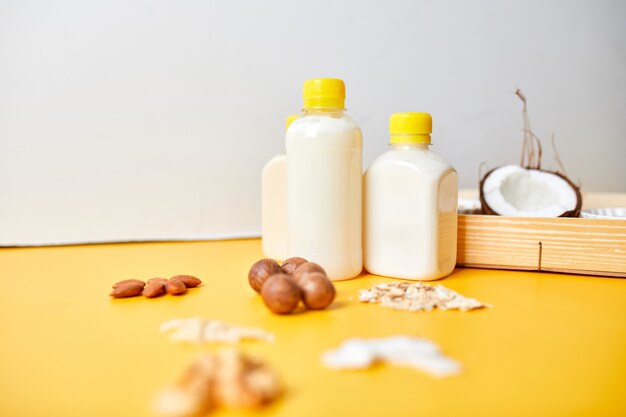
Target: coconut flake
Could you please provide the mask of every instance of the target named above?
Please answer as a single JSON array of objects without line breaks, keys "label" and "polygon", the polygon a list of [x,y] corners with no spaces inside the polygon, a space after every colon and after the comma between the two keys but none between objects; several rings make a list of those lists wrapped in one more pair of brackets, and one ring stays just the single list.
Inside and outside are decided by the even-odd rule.
[{"label": "coconut flake", "polygon": [[335,370],[344,370],[365,369],[377,362],[384,362],[394,365],[411,367],[425,372],[433,376],[441,378],[458,374],[461,370],[460,364],[454,360],[443,355],[437,345],[426,339],[399,335],[390,337],[377,339],[365,339],[355,338],[346,340],[336,349],[325,352],[322,357],[322,361],[325,366]]}]

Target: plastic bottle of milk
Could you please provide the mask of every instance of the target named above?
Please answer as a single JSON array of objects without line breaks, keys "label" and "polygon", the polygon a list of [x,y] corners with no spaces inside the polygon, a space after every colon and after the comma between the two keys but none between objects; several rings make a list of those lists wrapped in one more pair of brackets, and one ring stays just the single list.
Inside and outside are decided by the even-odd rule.
[{"label": "plastic bottle of milk", "polygon": [[[287,259],[287,166],[286,155],[275,155],[264,167],[262,173],[262,248],[266,257],[281,261]],[[288,129],[291,123],[301,115],[296,114],[288,116],[286,120],[286,129]]]},{"label": "plastic bottle of milk", "polygon": [[396,113],[390,119],[391,149],[376,159],[366,172],[364,179],[364,259],[365,269],[372,274],[416,280],[434,280],[450,274],[454,268],[456,260],[458,178],[455,170],[445,159],[429,149],[432,126],[431,116],[426,113]]},{"label": "plastic bottle of milk", "polygon": [[356,123],[344,113],[345,87],[341,79],[312,79],[304,83],[304,107],[302,116],[293,122],[286,135],[288,177],[288,255],[302,257],[322,265],[331,280],[347,279],[357,276],[362,270],[362,134]]}]

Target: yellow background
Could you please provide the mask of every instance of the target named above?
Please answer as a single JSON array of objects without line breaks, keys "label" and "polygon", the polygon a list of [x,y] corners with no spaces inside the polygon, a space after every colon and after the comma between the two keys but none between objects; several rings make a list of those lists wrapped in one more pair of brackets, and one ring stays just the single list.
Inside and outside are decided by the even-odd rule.
[{"label": "yellow background", "polygon": [[[357,302],[357,290],[389,279],[372,276],[336,283],[338,298],[329,310],[282,316],[272,315],[246,283],[250,264],[262,257],[259,239],[217,242],[127,244],[0,250],[0,416],[150,416],[153,396],[163,386],[173,381],[197,352],[216,347],[173,344],[157,327],[167,319],[200,316],[246,326],[259,326],[276,333],[276,343],[246,342],[240,348],[269,362],[280,373],[287,390],[285,396],[258,414],[284,416],[613,416],[626,415],[626,281],[621,279],[460,268],[440,283],[465,295],[492,304],[494,308],[470,312],[442,311],[415,313],[396,311]],[[412,369],[379,365],[367,371],[334,372],[320,365],[320,355],[349,337],[378,337],[403,333],[432,339],[449,356],[461,362],[463,374],[441,380]],[[108,295],[112,283],[127,278],[169,277],[176,274],[190,274],[200,277],[205,284],[184,296],[112,300]],[[222,410],[212,415],[232,415]]]}]

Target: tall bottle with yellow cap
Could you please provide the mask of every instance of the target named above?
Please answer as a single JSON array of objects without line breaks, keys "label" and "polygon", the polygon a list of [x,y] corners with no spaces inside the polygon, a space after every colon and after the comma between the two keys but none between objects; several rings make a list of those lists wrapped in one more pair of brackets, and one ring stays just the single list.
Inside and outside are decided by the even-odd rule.
[{"label": "tall bottle with yellow cap", "polygon": [[[262,173],[262,248],[266,257],[281,261],[287,259],[287,166],[286,155],[275,155],[264,167]],[[300,116],[297,114],[287,116],[286,123],[286,129],[288,129],[291,123]]]},{"label": "tall bottle with yellow cap", "polygon": [[451,274],[456,262],[458,179],[455,169],[441,156],[429,149],[431,142],[432,120],[429,113],[395,113],[390,118],[391,149],[376,159],[364,174],[364,262],[366,270],[373,274],[415,280],[433,280]]},{"label": "tall bottle with yellow cap", "polygon": [[304,107],[302,116],[294,121],[287,131],[286,137],[288,193],[288,253],[290,257],[299,256],[321,265],[326,271],[330,279],[338,280],[356,277],[362,270],[362,133],[356,123],[344,112],[345,92],[344,81],[336,79],[312,79],[304,83]]}]

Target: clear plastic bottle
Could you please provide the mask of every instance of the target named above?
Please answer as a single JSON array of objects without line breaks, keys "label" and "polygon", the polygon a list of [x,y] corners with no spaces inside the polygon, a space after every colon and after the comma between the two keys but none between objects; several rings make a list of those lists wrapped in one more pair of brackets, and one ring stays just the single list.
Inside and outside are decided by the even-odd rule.
[{"label": "clear plastic bottle", "polygon": [[391,149],[377,158],[367,170],[364,177],[364,264],[367,271],[373,274],[415,280],[434,280],[450,274],[454,268],[456,260],[458,182],[457,174],[453,167],[441,156],[429,149],[431,141],[432,119],[428,113],[396,113],[390,118]]},{"label": "clear plastic bottle", "polygon": [[[262,173],[262,248],[266,257],[281,261],[287,259],[287,164],[286,155],[275,155],[264,167]],[[292,122],[301,115],[298,114],[287,116],[285,129],[288,129]]]},{"label": "clear plastic bottle", "polygon": [[362,133],[356,123],[344,113],[345,87],[341,79],[312,79],[304,83],[304,107],[302,116],[293,122],[286,134],[288,193],[288,256],[301,256],[319,264],[325,269],[332,280],[348,279],[357,276],[362,270]]}]

